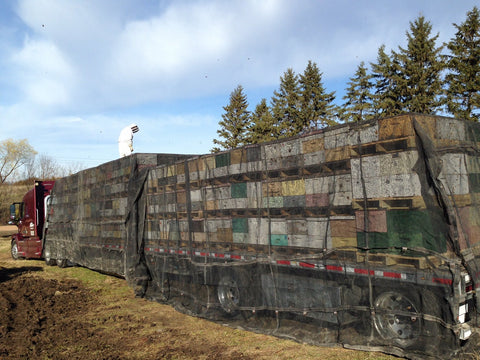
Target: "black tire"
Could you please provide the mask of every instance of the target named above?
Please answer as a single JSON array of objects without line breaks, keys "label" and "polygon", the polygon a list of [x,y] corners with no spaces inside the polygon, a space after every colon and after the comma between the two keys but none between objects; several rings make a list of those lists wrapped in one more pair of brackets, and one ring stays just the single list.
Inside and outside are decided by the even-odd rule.
[{"label": "black tire", "polygon": [[165,277],[164,281],[159,284],[156,280],[152,281],[148,287],[147,290],[146,296],[150,299],[151,299],[160,303],[167,303],[170,298],[170,285],[169,281],[167,277]]},{"label": "black tire", "polygon": [[62,268],[66,268],[68,265],[68,260],[66,259],[57,259],[56,262],[58,267]]},{"label": "black tire", "polygon": [[162,283],[158,288],[159,288],[159,291],[158,292],[160,301],[165,303],[169,300],[170,296],[170,286],[167,276]]},{"label": "black tire", "polygon": [[16,242],[15,239],[12,239],[11,244],[11,255],[14,260],[18,260],[19,258],[18,251],[18,247]]},{"label": "black tire", "polygon": [[261,287],[259,283],[260,277],[260,270],[253,264],[248,266],[239,266],[233,267],[230,271],[220,267],[217,271],[216,276],[216,290],[217,298],[219,302],[222,315],[230,318],[240,316],[244,319],[248,319],[255,315],[254,309],[262,307],[263,302],[259,299],[263,299],[263,295]]},{"label": "black tire", "polygon": [[223,275],[220,279],[218,283],[217,290],[217,297],[219,301],[221,307],[226,314],[230,315],[234,315],[238,312],[240,303],[240,290],[238,285],[236,281],[232,276],[228,275]]},{"label": "black tire", "polygon": [[386,346],[394,345],[408,351],[410,350],[424,354],[443,357],[453,351],[456,344],[456,338],[453,332],[442,324],[443,321],[449,322],[453,320],[448,318],[448,307],[442,307],[445,301],[440,294],[436,294],[428,289],[422,289],[390,288],[390,289],[378,292],[374,302],[375,313],[373,317],[374,329],[381,338],[385,340]]},{"label": "black tire", "polygon": [[51,253],[48,247],[44,249],[44,253],[43,255],[46,265],[51,266],[57,265],[56,264],[56,260],[51,258]]},{"label": "black tire", "polygon": [[376,331],[381,338],[404,348],[415,346],[422,332],[422,323],[417,314],[421,313],[420,305],[416,297],[397,289],[392,289],[380,293],[374,301],[375,314],[373,320],[374,326]]}]

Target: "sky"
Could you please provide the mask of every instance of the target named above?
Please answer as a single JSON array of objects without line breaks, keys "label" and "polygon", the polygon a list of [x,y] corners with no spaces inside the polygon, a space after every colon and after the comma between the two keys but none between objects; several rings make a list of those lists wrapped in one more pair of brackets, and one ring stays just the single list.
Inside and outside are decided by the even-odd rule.
[{"label": "sky", "polygon": [[280,78],[289,67],[301,75],[310,60],[316,63],[322,74],[323,85],[328,92],[335,91],[337,104],[342,105],[345,88],[361,62],[368,64],[376,61],[378,48],[384,44],[388,52],[406,44],[406,34],[411,23],[421,15],[432,24],[432,35],[439,34],[438,45],[448,41],[456,34],[454,25],[465,21],[467,12],[480,5],[477,0],[245,0],[10,0],[0,2],[0,141],[10,138],[17,140],[26,138],[38,153],[52,158],[62,166],[88,168],[118,158],[118,136],[123,127],[136,123],[141,130],[133,136],[135,152],[156,153],[206,154],[210,151],[231,92],[239,85],[243,87],[251,112],[263,97],[269,102],[275,90],[279,88]]}]

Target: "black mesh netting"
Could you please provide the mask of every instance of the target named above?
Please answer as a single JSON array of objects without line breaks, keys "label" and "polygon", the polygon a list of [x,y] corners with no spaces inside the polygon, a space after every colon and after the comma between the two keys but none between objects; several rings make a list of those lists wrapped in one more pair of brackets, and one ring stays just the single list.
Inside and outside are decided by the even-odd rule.
[{"label": "black mesh netting", "polygon": [[459,349],[477,321],[473,291],[480,284],[478,267],[480,168],[477,145],[480,140],[480,125],[448,118],[420,115],[404,115],[369,122],[343,125],[281,141],[248,146],[221,153],[198,156],[156,154],[135,154],[56,181],[53,191],[46,245],[59,263],[71,262],[94,269],[124,276],[137,295],[172,304],[180,311],[250,330],[317,344],[339,344],[356,349],[375,350],[412,358],[449,358]]}]

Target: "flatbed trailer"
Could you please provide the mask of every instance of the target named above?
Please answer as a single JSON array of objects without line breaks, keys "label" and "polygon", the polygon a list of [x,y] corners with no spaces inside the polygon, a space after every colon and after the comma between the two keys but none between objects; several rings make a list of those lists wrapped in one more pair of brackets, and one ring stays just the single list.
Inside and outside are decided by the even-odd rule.
[{"label": "flatbed trailer", "polygon": [[412,358],[448,358],[457,353],[475,331],[478,305],[475,290],[480,286],[479,269],[480,129],[478,124],[450,118],[417,114],[405,115],[337,126],[291,138],[206,155],[136,154],[57,180],[52,190],[44,252],[49,262],[72,263],[125,277],[137,295],[173,305],[180,311],[251,330],[318,344],[339,344],[351,348],[379,351]]}]

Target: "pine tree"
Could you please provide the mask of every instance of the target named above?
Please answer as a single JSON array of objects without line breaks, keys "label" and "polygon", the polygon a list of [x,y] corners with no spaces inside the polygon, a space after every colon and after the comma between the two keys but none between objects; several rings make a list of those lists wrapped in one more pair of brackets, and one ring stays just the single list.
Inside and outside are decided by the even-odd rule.
[{"label": "pine tree", "polygon": [[450,72],[446,75],[447,95],[447,110],[456,117],[475,121],[479,121],[480,117],[479,108],[480,110],[480,14],[478,8],[474,7],[471,11],[467,13],[467,18],[465,22],[459,25],[454,24],[457,30],[455,37],[451,39],[447,46],[450,51],[451,55],[447,56],[447,67]]},{"label": "pine tree", "polygon": [[294,69],[289,68],[280,79],[280,84],[279,91],[274,91],[274,95],[272,98],[272,110],[274,121],[274,125],[277,129],[277,134],[278,138],[288,137],[298,134],[298,129],[301,128],[300,111],[300,91],[298,77],[293,70]]},{"label": "pine tree", "polygon": [[247,99],[242,86],[238,85],[236,89],[230,94],[230,102],[228,106],[222,107],[225,111],[219,124],[221,128],[217,132],[218,136],[224,140],[213,139],[213,143],[220,146],[212,148],[212,152],[217,152],[223,150],[232,149],[244,145],[246,141],[247,130],[250,125],[250,113],[247,109],[248,105]]},{"label": "pine tree", "polygon": [[375,113],[373,105],[373,96],[371,92],[373,88],[373,84],[371,81],[372,76],[367,73],[367,69],[364,62],[361,62],[357,69],[354,77],[350,79],[349,86],[346,90],[346,95],[342,98],[346,101],[344,105],[344,115],[347,121],[357,121],[366,120],[372,118]]},{"label": "pine tree", "polygon": [[248,131],[247,137],[248,139],[248,143],[253,143],[253,144],[265,142],[276,139],[278,137],[277,130],[274,126],[274,122],[273,117],[268,106],[265,98],[263,98],[260,103],[256,106],[255,110],[252,114],[251,119],[251,126]]},{"label": "pine tree", "polygon": [[443,85],[441,75],[444,65],[440,58],[440,52],[443,47],[436,47],[436,41],[439,35],[430,37],[432,28],[431,24],[421,15],[414,22],[410,22],[410,33],[407,31],[407,45],[406,49],[399,47],[399,53],[394,53],[398,60],[397,77],[395,80],[400,91],[400,95],[402,98],[403,110],[408,112],[429,113],[434,113],[439,110],[442,104],[441,94]]},{"label": "pine tree", "polygon": [[374,80],[374,88],[373,103],[376,114],[377,114],[383,117],[396,115],[402,112],[402,100],[397,83],[400,79],[398,72],[398,60],[393,53],[391,58],[385,51],[385,46],[383,45],[378,49],[377,62],[375,63],[371,63],[372,73],[372,80]]},{"label": "pine tree", "polygon": [[336,124],[334,117],[335,107],[332,103],[335,98],[335,92],[327,93],[326,92],[322,82],[322,74],[315,63],[309,61],[303,75],[300,75],[299,81],[301,88],[300,120],[298,124],[300,127],[296,130],[298,134],[311,128],[317,128]]}]

